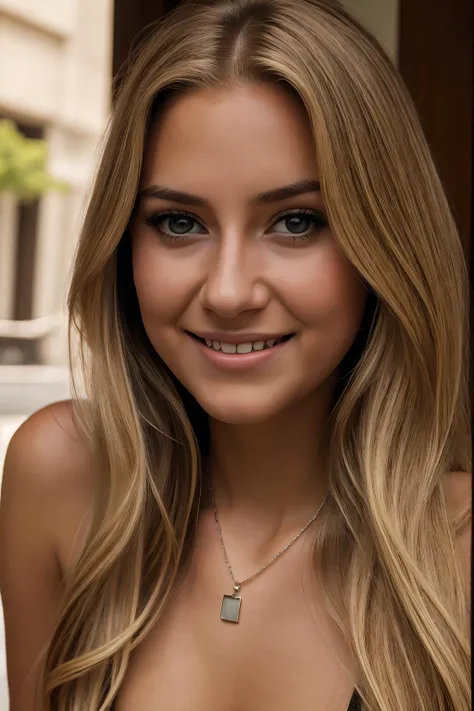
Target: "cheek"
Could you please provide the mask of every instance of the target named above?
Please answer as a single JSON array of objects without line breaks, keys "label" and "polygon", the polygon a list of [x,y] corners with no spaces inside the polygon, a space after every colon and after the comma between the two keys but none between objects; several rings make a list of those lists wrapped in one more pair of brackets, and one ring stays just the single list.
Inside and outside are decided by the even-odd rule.
[{"label": "cheek", "polygon": [[317,370],[317,379],[322,380],[337,368],[352,345],[360,327],[364,312],[368,293],[366,288],[351,265],[337,249],[329,249],[323,254],[319,253],[315,259],[307,259],[300,273],[300,279],[293,282],[291,293],[288,297],[288,304],[298,318],[304,325],[301,356],[304,363],[303,371],[314,375]]},{"label": "cheek", "polygon": [[298,269],[287,271],[285,278],[287,285],[287,305],[307,328],[316,327],[326,332],[326,328],[331,330],[357,330],[361,320],[367,296],[367,290],[350,263],[344,257],[334,242],[328,242],[319,249],[315,249],[314,253],[306,255],[299,265]]},{"label": "cheek", "polygon": [[186,301],[186,282],[184,273],[176,268],[175,260],[167,259],[166,253],[150,240],[141,238],[132,243],[132,259],[133,277],[144,324],[147,330],[152,321],[154,328],[170,323],[183,311],[183,305]]}]

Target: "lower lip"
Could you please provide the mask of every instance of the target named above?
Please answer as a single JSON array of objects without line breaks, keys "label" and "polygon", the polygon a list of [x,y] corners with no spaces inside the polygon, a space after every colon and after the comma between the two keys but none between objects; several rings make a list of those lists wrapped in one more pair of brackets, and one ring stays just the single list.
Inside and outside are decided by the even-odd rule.
[{"label": "lower lip", "polygon": [[264,362],[266,362],[281,352],[281,351],[294,337],[288,341],[286,341],[272,347],[263,349],[259,351],[252,351],[249,353],[237,354],[227,354],[216,350],[199,341],[191,336],[188,336],[196,345],[205,356],[215,365],[226,369],[237,370],[248,368],[259,365]]}]

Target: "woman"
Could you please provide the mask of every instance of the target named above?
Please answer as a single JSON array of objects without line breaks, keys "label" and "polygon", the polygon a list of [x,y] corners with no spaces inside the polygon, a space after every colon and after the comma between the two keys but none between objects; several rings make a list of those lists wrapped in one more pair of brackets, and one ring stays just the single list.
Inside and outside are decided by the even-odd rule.
[{"label": "woman", "polygon": [[412,106],[393,66],[375,41],[331,0],[209,0],[183,4],[160,24],[135,55],[116,104],[77,253],[69,298],[72,355],[78,344],[85,394],[36,412],[15,434],[8,452],[2,497],[2,577],[12,711],[73,711],[165,709],[169,711],[243,709],[309,711],[425,711],[470,709],[468,573],[471,462],[467,380],[467,325],[468,281],[459,237]]}]

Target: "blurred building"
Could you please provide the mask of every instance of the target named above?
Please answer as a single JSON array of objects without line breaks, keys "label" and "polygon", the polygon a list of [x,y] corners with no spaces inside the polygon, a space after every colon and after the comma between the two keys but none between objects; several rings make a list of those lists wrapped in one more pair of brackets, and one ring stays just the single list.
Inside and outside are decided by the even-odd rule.
[{"label": "blurred building", "polygon": [[52,192],[31,204],[21,205],[11,195],[0,195],[0,363],[13,365],[30,363],[65,364],[65,299],[71,262],[77,240],[82,208],[91,179],[98,143],[106,123],[110,102],[113,0],[0,0],[0,118],[11,118],[26,136],[46,139],[49,151],[49,171],[71,186],[67,194]]}]

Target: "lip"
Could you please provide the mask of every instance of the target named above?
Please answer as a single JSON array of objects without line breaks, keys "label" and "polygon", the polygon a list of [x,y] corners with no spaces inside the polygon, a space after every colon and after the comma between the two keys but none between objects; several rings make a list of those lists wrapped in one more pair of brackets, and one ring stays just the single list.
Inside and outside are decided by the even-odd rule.
[{"label": "lip", "polygon": [[[293,340],[295,336],[289,340],[269,348],[242,354],[227,354],[210,347],[186,333],[189,339],[193,342],[200,353],[212,364],[217,367],[229,370],[240,370],[255,367],[267,362],[279,355],[284,347]],[[267,340],[273,336],[268,336],[265,338],[254,338],[251,340]],[[234,337],[234,341],[223,341],[229,343],[241,343],[246,341],[237,341]],[[209,340],[223,340],[216,338],[212,338],[208,336]]]}]

